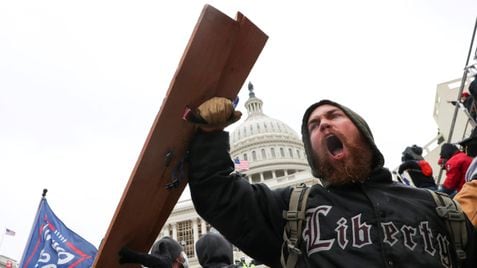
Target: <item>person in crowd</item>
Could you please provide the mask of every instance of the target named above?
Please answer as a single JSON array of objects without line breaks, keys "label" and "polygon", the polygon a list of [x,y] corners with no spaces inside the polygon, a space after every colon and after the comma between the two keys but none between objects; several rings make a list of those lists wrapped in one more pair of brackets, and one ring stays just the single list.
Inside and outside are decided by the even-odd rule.
[{"label": "person in crowd", "polygon": [[463,92],[461,96],[461,102],[463,102],[463,104],[467,109],[472,119],[475,120],[477,119],[477,102],[476,104],[477,96],[477,73],[474,77],[473,81],[469,84],[468,91],[469,92]]},{"label": "person in crowd", "polygon": [[297,267],[456,267],[462,261],[463,267],[477,267],[476,233],[470,222],[465,218],[469,241],[465,246],[466,260],[458,259],[457,248],[445,226],[445,220],[436,213],[436,205],[429,190],[411,188],[392,180],[391,172],[384,167],[384,158],[374,141],[370,128],[363,118],[347,107],[330,100],[322,100],[310,106],[304,114],[302,124],[302,136],[308,161],[313,175],[321,180],[322,185],[316,184],[311,187],[306,203],[306,214],[299,216],[304,219],[302,232],[298,234],[300,241],[295,247],[290,241],[284,241],[285,214],[288,210],[292,187],[285,187],[272,190],[264,184],[251,184],[242,178],[243,174],[234,172],[234,164],[229,154],[229,134],[223,130],[228,124],[237,120],[238,114],[234,112],[232,102],[226,98],[214,97],[200,105],[197,112],[208,124],[201,124],[189,148],[189,183],[192,199],[197,212],[231,242],[251,257],[271,267],[281,267],[282,248],[286,259],[297,255]]},{"label": "person in crowd", "polygon": [[476,120],[476,115],[477,109],[474,102],[474,97],[467,92],[462,92],[460,100],[463,105],[467,110],[469,112],[469,116],[474,120]]},{"label": "person in crowd", "polygon": [[251,260],[249,266],[251,268],[255,268],[256,266],[256,261],[255,260]]},{"label": "person in crowd", "polygon": [[440,188],[439,186],[439,191],[444,192],[452,196],[453,196],[460,191],[465,182],[465,175],[472,161],[472,157],[469,156],[458,148],[455,144],[449,143],[444,143],[441,147],[439,163],[446,171],[446,177],[443,183]]},{"label": "person in crowd", "polygon": [[472,157],[473,159],[466,172],[465,177],[465,183],[462,188],[457,194],[457,195],[453,198],[461,204],[463,210],[466,214],[469,219],[477,229],[477,156],[477,128],[474,128],[469,137],[459,142],[462,147],[468,156]]},{"label": "person in crowd", "polygon": [[476,178],[477,178],[477,157],[476,159],[477,153],[477,127],[475,127],[472,131],[468,138],[466,138],[459,142],[458,143],[463,149],[463,150],[467,155],[473,159],[471,163],[467,169],[465,176],[465,181],[470,181]]},{"label": "person in crowd", "polygon": [[466,108],[470,117],[474,120],[476,119],[476,115],[477,109],[474,104],[474,97],[468,92],[464,91],[460,96],[459,101],[448,101],[453,105],[461,105]]},{"label": "person in crowd", "polygon": [[225,239],[220,233],[210,232],[203,236],[196,242],[195,246],[198,260],[200,265],[205,268],[233,268],[237,267],[233,264],[233,248],[232,244]]},{"label": "person in crowd", "polygon": [[143,265],[150,268],[188,268],[188,259],[181,245],[175,240],[167,236],[162,238],[154,243],[151,249],[151,253],[149,254],[132,250],[124,246],[119,253],[119,260],[120,264],[134,263]]},{"label": "person in crowd", "polygon": [[470,84],[468,88],[468,90],[475,101],[477,98],[477,73],[474,77],[473,81]]},{"label": "person in crowd", "polygon": [[406,171],[415,186],[419,188],[426,188],[432,190],[437,190],[437,186],[434,179],[433,175],[433,171],[428,161],[424,160],[422,156],[423,149],[416,145],[408,147],[402,152],[402,162],[399,167],[398,172],[401,176]]},{"label": "person in crowd", "polygon": [[474,228],[477,228],[477,178],[473,178],[465,183],[461,190],[455,195],[454,199],[461,205],[462,209],[465,213],[474,226]]},{"label": "person in crowd", "polygon": [[250,268],[246,261],[245,257],[243,255],[240,259],[239,267],[242,268]]}]

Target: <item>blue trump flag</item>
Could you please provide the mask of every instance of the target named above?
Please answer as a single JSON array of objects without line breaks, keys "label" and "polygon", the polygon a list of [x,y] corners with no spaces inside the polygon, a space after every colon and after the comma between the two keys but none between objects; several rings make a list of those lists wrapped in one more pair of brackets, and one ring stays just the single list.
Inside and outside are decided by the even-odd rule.
[{"label": "blue trump flag", "polygon": [[55,215],[49,206],[45,197],[46,189],[45,189],[34,221],[29,240],[26,245],[20,265],[21,268],[67,268],[88,268],[92,266],[97,250],[94,246],[71,230],[65,226],[63,222]]}]

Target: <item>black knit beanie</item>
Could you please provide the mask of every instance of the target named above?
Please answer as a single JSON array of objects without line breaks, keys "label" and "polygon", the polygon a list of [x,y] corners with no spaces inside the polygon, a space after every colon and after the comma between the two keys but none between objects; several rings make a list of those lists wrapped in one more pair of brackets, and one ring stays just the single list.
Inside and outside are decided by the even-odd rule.
[{"label": "black knit beanie", "polygon": [[422,156],[422,148],[416,145],[411,146],[413,147],[406,147],[406,148],[402,153],[402,157],[401,159],[403,162],[408,161],[417,160],[421,160],[425,159]]},{"label": "black knit beanie", "polygon": [[171,238],[166,236],[155,242],[151,250],[151,254],[152,254],[159,257],[164,257],[169,258],[173,262],[176,258],[180,256],[183,249],[181,245],[178,242]]},{"label": "black knit beanie", "polygon": [[302,122],[302,141],[303,141],[308,162],[311,168],[313,176],[321,179],[321,175],[318,170],[315,164],[318,159],[315,158],[311,144],[308,129],[308,120],[312,112],[318,107],[326,104],[334,106],[342,110],[351,120],[359,130],[369,143],[373,152],[373,158],[372,169],[374,170],[383,167],[384,163],[384,158],[379,150],[376,145],[371,131],[368,125],[363,118],[353,111],[345,106],[339,104],[330,100],[322,100],[312,105],[305,111]]},{"label": "black knit beanie", "polygon": [[455,144],[448,143],[444,143],[441,148],[440,154],[440,158],[441,157],[445,159],[449,159],[459,150]]}]

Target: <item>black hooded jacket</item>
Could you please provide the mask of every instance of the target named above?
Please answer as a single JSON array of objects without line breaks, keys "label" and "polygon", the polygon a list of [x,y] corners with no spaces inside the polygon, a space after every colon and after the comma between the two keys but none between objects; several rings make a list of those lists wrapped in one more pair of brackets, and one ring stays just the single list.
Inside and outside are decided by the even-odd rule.
[{"label": "black hooded jacket", "polygon": [[205,268],[214,268],[235,267],[233,264],[233,250],[232,245],[219,234],[213,233],[208,233],[203,236],[197,241],[195,246],[198,260],[201,266]]},{"label": "black hooded jacket", "polygon": [[134,263],[143,265],[150,268],[171,268],[174,261],[180,256],[182,249],[178,242],[173,239],[169,237],[164,237],[154,243],[150,254],[138,251],[133,250],[126,247],[122,248],[119,253],[120,258],[119,262],[122,264],[129,263]]},{"label": "black hooded jacket", "polygon": [[402,175],[405,170],[408,174],[416,187],[421,188],[425,188],[435,190],[437,190],[437,186],[434,179],[433,174],[432,168],[429,163],[422,156],[422,148],[416,145],[410,146],[412,147],[407,147],[402,153],[401,163],[398,169],[398,173]]},{"label": "black hooded jacket", "polygon": [[[455,254],[450,241],[450,236],[445,226],[445,222],[435,213],[435,203],[430,193],[426,190],[411,188],[392,181],[390,172],[382,167],[384,161],[380,153],[375,155],[373,172],[364,182],[345,185],[340,187],[315,185],[311,188],[307,204],[306,217],[300,248],[303,253],[296,267],[455,267]],[[192,199],[197,212],[231,242],[251,257],[271,267],[280,267],[280,259],[285,221],[282,216],[284,210],[288,210],[291,188],[289,187],[272,190],[264,184],[251,184],[238,173],[233,173],[234,165],[228,153],[229,147],[229,138],[226,132],[198,133],[190,146],[189,183]],[[477,237],[469,222],[469,243],[467,249],[468,259],[464,267],[477,267],[475,242]],[[373,152],[379,152],[371,139]],[[369,132],[368,140],[373,138]]]}]

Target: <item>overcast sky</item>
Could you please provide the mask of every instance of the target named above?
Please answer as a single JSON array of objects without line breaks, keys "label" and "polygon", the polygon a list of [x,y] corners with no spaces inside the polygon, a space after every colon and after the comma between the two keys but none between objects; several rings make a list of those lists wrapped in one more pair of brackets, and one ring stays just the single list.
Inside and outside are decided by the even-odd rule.
[{"label": "overcast sky", "polygon": [[[0,227],[15,230],[16,236],[5,236],[0,247],[0,254],[19,260],[26,244],[43,188],[49,188],[47,199],[54,212],[65,224],[97,247],[107,228],[176,68],[205,1],[0,1]],[[424,145],[437,135],[437,127],[432,116],[436,85],[462,76],[477,13],[477,2],[473,0],[437,0],[407,1],[401,0],[269,1],[224,0],[207,2],[232,17],[240,10],[270,37],[248,80],[254,84],[256,96],[264,100],[264,113],[288,124],[298,132],[303,111],[310,104],[323,98],[333,99],[353,108],[367,120],[390,168],[398,165],[402,150],[412,144]],[[240,93],[242,106],[248,93],[245,85]]]}]

